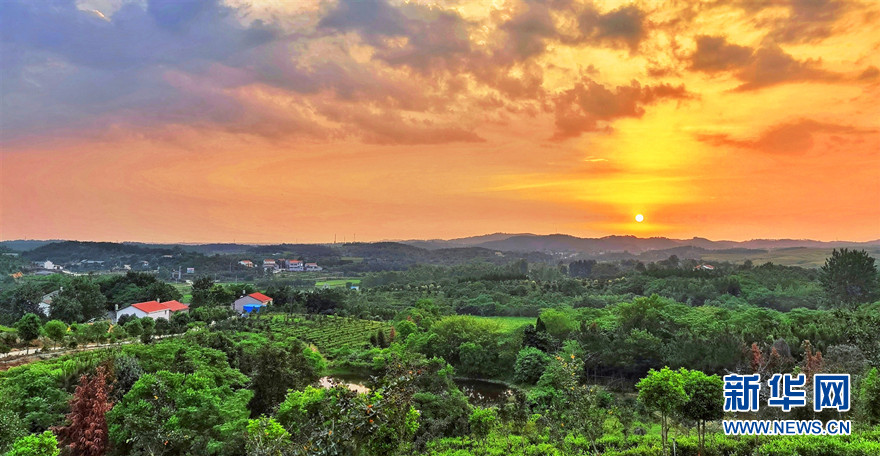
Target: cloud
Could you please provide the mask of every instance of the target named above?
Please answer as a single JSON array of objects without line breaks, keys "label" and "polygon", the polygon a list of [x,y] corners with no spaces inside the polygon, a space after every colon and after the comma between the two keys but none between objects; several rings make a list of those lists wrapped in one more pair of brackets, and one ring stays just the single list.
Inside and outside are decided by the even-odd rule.
[{"label": "cloud", "polygon": [[578,136],[585,132],[609,130],[608,123],[619,118],[640,117],[645,113],[644,106],[666,99],[685,99],[694,97],[682,85],[678,86],[663,84],[652,86],[643,86],[635,80],[628,86],[621,86],[610,88],[584,77],[572,88],[560,94],[555,100],[556,130],[553,138],[559,140]]},{"label": "cloud", "polygon": [[857,136],[877,133],[877,130],[868,130],[846,125],[820,122],[809,119],[801,119],[779,124],[767,129],[754,139],[738,139],[726,134],[698,134],[697,139],[704,142],[718,146],[728,146],[746,149],[750,149],[777,155],[793,155],[806,153],[812,149],[816,141],[815,136],[820,133],[850,136]]},{"label": "cloud", "polygon": [[822,69],[820,60],[814,59],[799,61],[776,45],[768,44],[754,50],[748,47],[728,43],[725,37],[704,35],[696,37],[696,49],[690,56],[690,66],[692,70],[710,73],[730,71],[744,84],[737,87],[735,91],[748,91],[790,82],[813,81],[824,81],[831,82],[841,80],[841,75]]},{"label": "cloud", "polygon": [[691,57],[691,68],[698,71],[713,72],[729,70],[743,67],[751,61],[753,52],[752,48],[727,43],[725,37],[703,35],[696,37],[697,48]]},{"label": "cloud", "polygon": [[625,46],[634,51],[647,34],[646,19],[646,13],[634,5],[627,5],[606,13],[600,13],[593,5],[589,4],[578,17],[579,27],[583,35],[582,40]]}]

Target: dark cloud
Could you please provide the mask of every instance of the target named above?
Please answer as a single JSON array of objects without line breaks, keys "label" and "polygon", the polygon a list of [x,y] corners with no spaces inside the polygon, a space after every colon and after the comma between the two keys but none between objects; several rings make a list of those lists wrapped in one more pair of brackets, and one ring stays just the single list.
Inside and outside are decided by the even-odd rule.
[{"label": "dark cloud", "polygon": [[[414,3],[398,7],[390,5],[386,0],[342,0],[318,23],[321,30],[348,32],[357,31],[362,39],[377,49],[376,58],[395,66],[404,65],[423,73],[461,68],[471,53],[471,45],[468,35],[469,24],[457,13]],[[388,38],[401,37],[406,39],[402,45]]]},{"label": "dark cloud", "polygon": [[778,22],[769,37],[778,42],[813,42],[826,38],[832,34],[835,23],[846,13],[853,2],[841,0],[789,0],[790,16]]},{"label": "dark cloud", "polygon": [[711,72],[728,70],[742,67],[748,64],[752,57],[753,52],[752,48],[727,43],[725,37],[699,36],[696,39],[697,49],[691,57],[691,68],[700,71]]},{"label": "dark cloud", "polygon": [[730,146],[740,148],[756,150],[773,154],[789,155],[806,153],[812,149],[816,141],[814,136],[821,133],[848,136],[876,133],[876,131],[861,129],[856,127],[815,121],[810,119],[801,119],[794,121],[780,124],[769,128],[753,139],[738,139],[725,134],[698,134],[697,139],[715,145]]},{"label": "dark cloud", "polygon": [[696,40],[697,48],[690,56],[690,65],[691,69],[708,73],[731,71],[743,84],[736,88],[737,91],[748,91],[790,82],[815,81],[836,81],[841,79],[841,75],[822,69],[819,60],[812,59],[799,61],[776,45],[768,44],[756,50],[743,46],[728,43],[724,37],[706,36],[698,36]]},{"label": "dark cloud", "polygon": [[621,86],[610,88],[589,79],[584,78],[572,88],[562,93],[555,99],[556,131],[553,139],[564,139],[578,136],[585,132],[608,130],[608,123],[619,118],[640,117],[645,113],[644,106],[666,99],[685,99],[694,97],[682,86],[675,86],[664,84],[653,86],[643,86],[634,80],[629,86]]},{"label": "dark cloud", "polygon": [[588,4],[578,18],[579,27],[583,35],[582,40],[600,42],[626,46],[633,50],[637,48],[639,44],[647,35],[646,14],[635,5],[624,6],[604,14],[600,13],[593,5]]},{"label": "dark cloud", "polygon": [[840,79],[839,75],[821,69],[819,61],[812,59],[804,61],[798,61],[777,46],[767,46],[759,49],[754,53],[749,63],[738,70],[736,75],[744,83],[735,90],[741,91],[752,90],[788,82],[796,82],[816,80],[823,81],[835,81]]},{"label": "dark cloud", "polygon": [[505,35],[502,47],[498,52],[495,60],[507,63],[524,60],[543,53],[546,48],[548,41],[558,38],[558,32],[551,16],[551,7],[541,2],[526,2],[520,12],[507,21],[501,24],[499,28]]}]

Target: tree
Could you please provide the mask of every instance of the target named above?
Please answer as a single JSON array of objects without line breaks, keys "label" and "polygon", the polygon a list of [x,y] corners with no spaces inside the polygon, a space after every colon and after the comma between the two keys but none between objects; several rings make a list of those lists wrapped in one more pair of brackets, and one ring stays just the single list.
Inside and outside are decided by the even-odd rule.
[{"label": "tree", "polygon": [[62,342],[67,332],[68,326],[64,322],[57,320],[51,320],[44,325],[44,330],[47,336],[54,342],[53,349],[56,347],[59,342]]},{"label": "tree", "polygon": [[140,320],[136,318],[125,323],[124,327],[127,333],[131,336],[135,337],[139,337],[143,332],[143,326]]},{"label": "tree", "polygon": [[246,448],[248,456],[282,456],[286,448],[291,445],[291,435],[273,418],[260,417],[262,418],[249,420],[247,427],[247,439]]},{"label": "tree", "polygon": [[723,416],[724,400],[723,396],[724,386],[722,379],[716,375],[708,376],[703,372],[695,370],[688,370],[683,368],[678,371],[683,380],[684,390],[688,397],[687,401],[682,404],[680,411],[683,417],[696,421],[699,441],[699,455],[704,453],[706,426],[707,421],[720,420]]},{"label": "tree", "polygon": [[193,282],[192,289],[192,298],[190,306],[193,309],[203,306],[211,305],[211,299],[210,292],[213,285],[213,281],[210,277],[204,276],[198,278]]},{"label": "tree", "polygon": [[57,441],[54,435],[51,431],[46,431],[38,435],[30,435],[19,439],[14,442],[10,451],[4,456],[58,456],[60,452]]},{"label": "tree", "polygon": [[876,294],[878,290],[878,272],[874,259],[864,250],[858,251],[845,249],[835,249],[820,270],[819,279],[830,300],[840,302],[846,305],[851,305],[870,301]]},{"label": "tree", "polygon": [[859,398],[861,405],[861,409],[868,423],[872,425],[880,423],[880,369],[874,367],[864,377],[861,382],[859,393]]},{"label": "tree", "polygon": [[146,317],[139,320],[139,322],[142,328],[141,337],[142,343],[150,343],[154,334],[155,328],[155,320],[148,317]]},{"label": "tree", "polygon": [[254,396],[248,405],[253,417],[268,413],[278,404],[283,401],[289,389],[299,389],[313,382],[318,379],[319,374],[303,354],[301,346],[289,349],[275,345],[261,345],[251,357],[251,360],[244,360],[242,364],[249,364],[253,366],[249,375],[252,380],[251,388],[254,392]]},{"label": "tree", "polygon": [[244,453],[244,441],[248,415],[246,405],[253,394],[250,390],[237,387],[213,375],[204,375],[201,371],[191,375],[159,371],[154,374],[143,374],[123,398],[107,415],[111,441],[117,453],[134,456],[187,454],[192,455],[236,455]]},{"label": "tree", "polygon": [[6,306],[6,312],[2,312],[7,316],[8,320],[5,319],[2,321],[10,323],[19,319],[27,313],[37,313],[40,311],[38,305],[42,295],[41,291],[35,284],[29,283],[25,283],[15,288]]},{"label": "tree", "polygon": [[50,310],[50,317],[54,319],[71,322],[80,322],[84,321],[82,306],[76,299],[68,295],[60,294],[54,298]]},{"label": "tree", "polygon": [[497,413],[495,409],[489,408],[482,408],[476,407],[468,419],[471,432],[478,439],[483,440],[490,434],[497,421]]},{"label": "tree", "polygon": [[532,385],[538,381],[549,363],[551,359],[549,355],[538,349],[533,347],[526,347],[519,351],[514,367],[514,380],[519,383],[523,384]]},{"label": "tree", "polygon": [[40,319],[36,314],[28,313],[21,318],[16,324],[15,326],[17,330],[19,338],[25,343],[26,349],[26,354],[27,354],[30,344],[41,335],[42,326]]},{"label": "tree", "polygon": [[662,440],[664,455],[667,454],[668,431],[669,427],[668,421],[670,416],[677,411],[687,402],[688,397],[684,389],[681,375],[665,366],[660,372],[650,368],[647,376],[636,385],[638,390],[638,399],[648,408],[658,411],[661,415]]},{"label": "tree", "polygon": [[91,379],[83,374],[80,379],[80,384],[76,389],[73,397],[70,402],[71,412],[66,416],[71,424],[55,429],[72,456],[101,456],[106,454],[109,444],[108,427],[105,414],[113,407],[108,398],[108,387],[106,381],[106,369],[100,365]]}]

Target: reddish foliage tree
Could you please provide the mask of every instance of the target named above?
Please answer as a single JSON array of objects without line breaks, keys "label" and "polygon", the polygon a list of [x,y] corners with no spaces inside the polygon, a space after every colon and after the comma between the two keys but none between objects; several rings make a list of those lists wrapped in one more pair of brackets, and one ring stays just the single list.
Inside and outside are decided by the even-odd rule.
[{"label": "reddish foliage tree", "polygon": [[394,342],[396,338],[397,334],[396,330],[394,326],[392,326],[390,330],[389,336],[389,340],[390,342]]},{"label": "reddish foliage tree", "polygon": [[763,369],[764,365],[764,359],[763,354],[757,343],[753,343],[751,347],[751,367],[753,373],[759,373]]},{"label": "reddish foliage tree", "polygon": [[807,383],[811,382],[814,375],[820,372],[824,363],[821,351],[812,352],[812,346],[809,340],[804,340],[802,346],[804,349],[804,358],[803,371],[806,376]]},{"label": "reddish foliage tree", "polygon": [[73,397],[70,402],[71,412],[66,416],[70,422],[69,426],[59,427],[54,429],[72,456],[102,456],[106,454],[109,446],[108,426],[104,415],[113,407],[108,398],[107,372],[103,366],[99,366],[94,376],[90,379],[85,375],[81,375],[80,384],[76,389]]}]

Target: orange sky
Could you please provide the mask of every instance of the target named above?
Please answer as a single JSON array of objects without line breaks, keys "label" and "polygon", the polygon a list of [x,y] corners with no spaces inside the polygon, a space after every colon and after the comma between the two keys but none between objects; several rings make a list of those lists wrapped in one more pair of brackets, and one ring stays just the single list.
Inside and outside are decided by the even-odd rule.
[{"label": "orange sky", "polygon": [[247,0],[195,2],[78,0],[51,9],[41,2],[1,2],[0,93],[0,239],[51,239],[176,242],[317,242],[411,238],[449,238],[495,232],[566,233],[588,237],[615,234],[723,239],[792,238],[865,241],[880,237],[880,7],[872,1],[830,0],[662,2],[656,1],[341,1],[286,2]]}]

